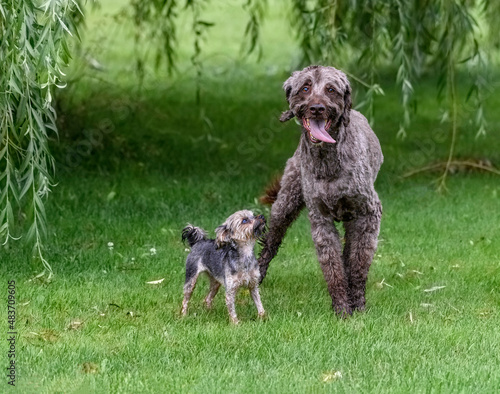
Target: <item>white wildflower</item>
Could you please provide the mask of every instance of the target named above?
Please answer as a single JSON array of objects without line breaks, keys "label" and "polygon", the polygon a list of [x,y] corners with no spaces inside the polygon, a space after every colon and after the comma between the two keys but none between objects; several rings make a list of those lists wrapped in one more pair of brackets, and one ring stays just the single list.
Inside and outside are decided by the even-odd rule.
[{"label": "white wildflower", "polygon": [[341,371],[331,371],[324,373],[322,376],[322,381],[325,383],[331,382],[337,380],[342,379],[342,375]]}]

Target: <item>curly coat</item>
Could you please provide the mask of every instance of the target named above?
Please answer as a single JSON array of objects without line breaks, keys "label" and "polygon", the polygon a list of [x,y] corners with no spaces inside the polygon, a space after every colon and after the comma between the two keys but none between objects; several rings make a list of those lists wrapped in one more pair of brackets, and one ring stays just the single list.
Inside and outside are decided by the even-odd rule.
[{"label": "curly coat", "polygon": [[[266,236],[259,260],[262,281],[265,276],[270,262],[277,253],[287,229],[298,216],[304,205],[308,209],[312,235],[320,265],[331,297],[334,311],[340,316],[344,317],[365,308],[365,289],[368,272],[376,249],[382,212],[381,204],[373,185],[383,160],[380,143],[363,115],[351,108],[351,90],[346,74],[332,67],[310,66],[301,71],[295,71],[283,86],[290,109],[284,112],[279,120],[283,122],[296,117],[302,123],[302,133],[298,147],[294,154],[287,162],[276,200],[272,206],[269,231]],[[342,221],[345,229],[345,245],[343,249],[335,223]]]}]

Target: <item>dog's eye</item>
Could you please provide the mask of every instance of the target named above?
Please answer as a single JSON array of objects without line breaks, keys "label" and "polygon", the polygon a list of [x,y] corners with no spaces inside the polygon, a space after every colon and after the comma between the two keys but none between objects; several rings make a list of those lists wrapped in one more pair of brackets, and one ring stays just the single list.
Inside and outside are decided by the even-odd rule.
[{"label": "dog's eye", "polygon": [[242,220],[242,224],[247,224],[248,222],[248,218],[247,220],[246,218]]},{"label": "dog's eye", "polygon": [[303,92],[308,92],[310,88],[308,86],[304,86],[302,89]]},{"label": "dog's eye", "polygon": [[326,90],[330,93],[333,93],[334,91],[334,89],[333,88],[329,88]]}]

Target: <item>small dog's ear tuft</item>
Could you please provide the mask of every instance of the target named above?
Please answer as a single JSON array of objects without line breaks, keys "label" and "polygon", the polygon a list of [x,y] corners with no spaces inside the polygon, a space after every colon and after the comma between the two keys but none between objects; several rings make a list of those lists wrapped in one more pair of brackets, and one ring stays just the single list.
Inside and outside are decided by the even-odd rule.
[{"label": "small dog's ear tuft", "polygon": [[222,226],[217,227],[215,231],[216,235],[216,239],[215,240],[217,248],[220,248],[230,242],[231,238],[231,232],[229,228],[226,224],[220,225]]}]

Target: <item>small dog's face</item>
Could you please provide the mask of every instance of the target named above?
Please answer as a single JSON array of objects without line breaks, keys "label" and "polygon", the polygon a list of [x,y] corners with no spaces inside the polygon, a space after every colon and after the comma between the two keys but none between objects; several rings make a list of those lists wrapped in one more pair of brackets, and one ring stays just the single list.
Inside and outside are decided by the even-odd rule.
[{"label": "small dog's face", "polygon": [[350,85],[344,73],[332,67],[310,66],[300,71],[294,72],[291,77],[286,80],[283,86],[290,109],[282,114],[280,120],[284,122],[297,117],[302,124],[310,142],[315,145],[322,142],[335,143],[335,141],[329,133],[332,125],[337,128],[342,124],[346,127],[349,123],[349,114],[352,106]]},{"label": "small dog's face", "polygon": [[243,241],[257,240],[265,232],[266,221],[263,215],[254,216],[253,212],[248,210],[241,210],[232,215],[220,226],[215,230],[216,234],[216,241],[217,247],[221,247],[232,241]]}]

